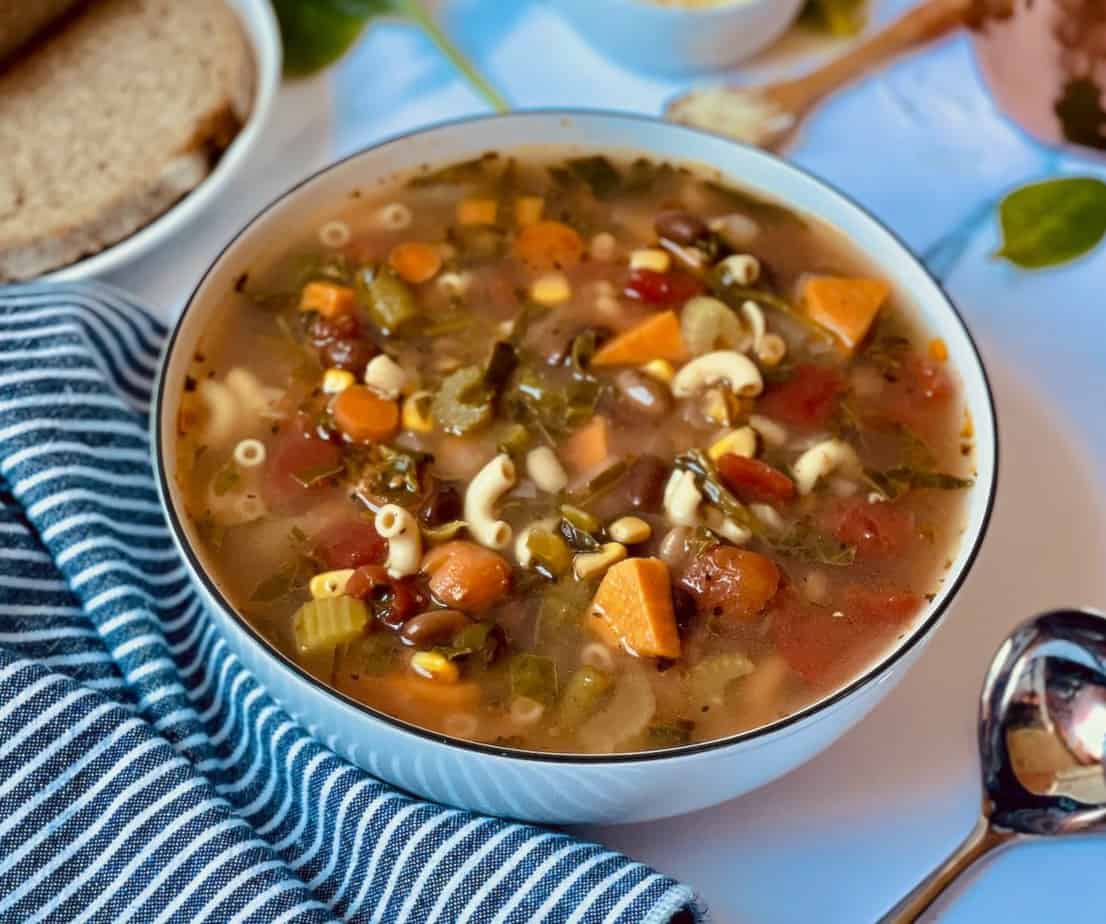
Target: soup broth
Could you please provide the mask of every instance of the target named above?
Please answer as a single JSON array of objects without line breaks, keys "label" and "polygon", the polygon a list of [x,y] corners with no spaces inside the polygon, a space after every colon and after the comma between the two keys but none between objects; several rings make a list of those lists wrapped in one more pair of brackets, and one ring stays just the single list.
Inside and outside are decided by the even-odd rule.
[{"label": "soup broth", "polygon": [[732,735],[789,716],[863,673],[906,632],[943,579],[963,530],[963,496],[973,476],[971,431],[944,343],[915,325],[906,302],[834,229],[691,169],[629,157],[554,158],[523,150],[399,178],[359,191],[240,279],[197,350],[180,406],[177,476],[207,566],[230,601],[257,630],[310,673],[353,699],[427,729],[502,746],[561,752],[608,753],[665,748]]}]

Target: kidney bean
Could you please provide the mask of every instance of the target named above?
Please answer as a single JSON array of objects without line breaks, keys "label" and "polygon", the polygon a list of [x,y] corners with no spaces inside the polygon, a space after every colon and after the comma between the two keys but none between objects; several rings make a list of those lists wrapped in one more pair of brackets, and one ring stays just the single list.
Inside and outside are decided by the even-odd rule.
[{"label": "kidney bean", "polygon": [[360,334],[360,323],[354,315],[347,314],[328,319],[317,315],[312,322],[308,334],[309,338],[313,346],[318,347],[335,340],[350,339],[357,339]]},{"label": "kidney bean", "polygon": [[621,404],[646,417],[656,419],[665,415],[671,409],[671,400],[666,389],[656,382],[643,374],[631,369],[625,369],[617,375],[615,383],[623,400]]},{"label": "kidney bean", "polygon": [[654,222],[655,232],[661,237],[682,245],[690,245],[703,238],[709,234],[709,229],[705,222],[697,216],[684,210],[666,210],[657,215]]},{"label": "kidney bean", "polygon": [[439,526],[462,518],[462,497],[457,488],[448,484],[434,483],[429,494],[419,509],[418,518],[425,526],[432,527]]},{"label": "kidney bean", "polygon": [[638,457],[630,467],[618,487],[625,492],[627,501],[633,508],[646,512],[654,512],[660,509],[663,498],[665,483],[669,474],[669,467],[658,457],[646,454]]},{"label": "kidney bean", "polygon": [[377,351],[372,344],[364,340],[343,338],[329,341],[323,344],[319,349],[320,359],[325,366],[346,370],[359,375]]},{"label": "kidney bean", "polygon": [[378,620],[390,628],[397,629],[418,610],[426,606],[427,600],[422,588],[410,578],[393,579],[381,565],[368,565],[357,568],[346,584],[345,594],[367,602]]},{"label": "kidney bean", "polygon": [[423,612],[414,616],[407,621],[400,632],[403,641],[413,646],[423,648],[446,642],[455,634],[469,624],[470,620],[462,611],[451,609],[437,609]]}]

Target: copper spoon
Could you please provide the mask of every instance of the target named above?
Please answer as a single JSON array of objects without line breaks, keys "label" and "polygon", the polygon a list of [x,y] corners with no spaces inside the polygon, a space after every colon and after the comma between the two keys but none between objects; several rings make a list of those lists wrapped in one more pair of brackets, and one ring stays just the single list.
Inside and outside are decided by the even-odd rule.
[{"label": "copper spoon", "polygon": [[984,795],[982,814],[972,831],[944,862],[880,919],[881,924],[907,924],[918,920],[968,868],[988,852],[1011,843],[1041,836],[1079,833],[1106,826],[1106,769],[1102,763],[1106,746],[1106,615],[1084,610],[1058,610],[1040,615],[1016,629],[997,652],[982,689],[979,719],[979,739]]},{"label": "copper spoon", "polygon": [[671,120],[727,135],[767,149],[778,149],[793,136],[805,114],[828,95],[901,53],[935,39],[967,22],[974,0],[927,0],[881,30],[854,45],[849,51],[801,77],[772,84],[705,88],[691,91],[669,102],[664,113]]}]

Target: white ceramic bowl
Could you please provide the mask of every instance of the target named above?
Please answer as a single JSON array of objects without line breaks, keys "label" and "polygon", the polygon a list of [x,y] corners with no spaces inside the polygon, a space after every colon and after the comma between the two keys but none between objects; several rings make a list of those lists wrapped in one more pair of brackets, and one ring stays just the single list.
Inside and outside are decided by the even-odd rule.
[{"label": "white ceramic bowl", "polygon": [[226,0],[241,21],[252,50],[256,68],[254,94],[251,109],[246,122],[219,159],[211,173],[195,188],[165,212],[137,231],[108,248],[39,278],[53,280],[77,280],[105,274],[146,253],[169,239],[224,194],[232,180],[247,163],[269,119],[281,79],[282,49],[278,25],[269,0]]},{"label": "white ceramic bowl", "polygon": [[796,19],[804,0],[729,0],[716,5],[693,7],[664,5],[646,0],[552,0],[553,5],[586,41],[624,66],[647,73],[673,75],[720,70],[736,66],[780,37]]},{"label": "white ceramic bowl", "polygon": [[[885,696],[916,658],[947,610],[968,570],[984,534],[995,489],[997,446],[992,400],[981,361],[964,324],[938,285],[893,234],[838,192],[774,156],[696,130],[643,117],[597,113],[532,112],[454,122],[389,141],[352,156],[304,181],[256,217],[213,263],[184,310],[167,349],[153,413],[159,484],[177,543],[218,624],[239,657],[285,707],[331,748],[375,775],[434,800],[489,813],[550,822],[624,822],[656,818],[703,808],[753,789],[805,762],[840,736]],[[607,756],[552,755],[508,750],[444,737],[372,710],[324,686],[278,652],[234,612],[204,568],[170,468],[176,452],[176,423],[179,398],[196,344],[238,276],[281,245],[282,231],[301,228],[357,187],[423,163],[448,163],[526,145],[542,145],[589,153],[623,150],[660,159],[702,163],[738,182],[823,219],[840,229],[871,259],[874,269],[912,297],[927,328],[944,338],[975,424],[978,477],[968,499],[964,536],[943,586],[906,636],[864,675],[817,703],[767,727],[719,740],[661,752]]]}]

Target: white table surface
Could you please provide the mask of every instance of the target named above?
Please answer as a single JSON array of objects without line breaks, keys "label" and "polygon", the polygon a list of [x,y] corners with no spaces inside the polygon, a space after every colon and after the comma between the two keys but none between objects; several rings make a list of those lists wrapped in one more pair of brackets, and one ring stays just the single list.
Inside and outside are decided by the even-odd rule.
[{"label": "white table surface", "polygon": [[[870,922],[926,872],[969,830],[979,800],[974,737],[978,687],[990,656],[1011,626],[1038,610],[1063,604],[1106,604],[1106,249],[1061,270],[1028,275],[992,259],[998,233],[985,205],[1003,190],[1048,169],[1049,159],[995,114],[976,77],[967,41],[955,37],[838,96],[813,117],[791,157],[852,195],[895,229],[917,252],[931,255],[980,343],[997,392],[1002,441],[998,506],[982,554],[941,631],[904,682],[869,718],[813,762],[755,793],[711,810],[669,821],[584,832],[683,879],[701,892],[719,922]],[[256,163],[221,205],[160,249],[110,277],[173,319],[213,256],[243,223],[285,187],[333,159],[395,133],[485,108],[420,34],[402,25],[374,26],[337,68],[318,78],[286,86]],[[518,107],[564,106],[658,112],[664,100],[685,85],[620,71],[587,46],[539,0],[451,0],[445,18],[454,36]],[[1102,883],[1106,864],[1106,836],[1014,847],[983,867],[939,914],[941,922],[1106,921]],[[876,18],[884,20],[911,0],[882,0]],[[761,75],[789,64],[780,54],[752,69]],[[1060,169],[1088,171],[1088,164],[1060,162]]]}]

